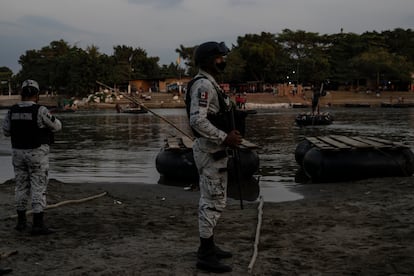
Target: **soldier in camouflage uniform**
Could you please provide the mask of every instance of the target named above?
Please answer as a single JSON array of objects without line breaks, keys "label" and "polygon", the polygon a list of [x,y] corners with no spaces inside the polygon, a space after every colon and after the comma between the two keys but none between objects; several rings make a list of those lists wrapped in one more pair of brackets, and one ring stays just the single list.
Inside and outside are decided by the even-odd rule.
[{"label": "soldier in camouflage uniform", "polygon": [[228,272],[232,270],[230,266],[221,263],[219,259],[232,257],[231,253],[220,249],[214,242],[214,229],[226,205],[227,195],[227,164],[228,158],[226,149],[230,147],[237,147],[241,142],[242,138],[239,131],[232,129],[228,123],[228,112],[231,107],[230,100],[224,93],[216,82],[214,77],[223,72],[226,64],[225,57],[229,51],[224,43],[206,42],[197,47],[195,54],[195,62],[199,69],[198,75],[189,83],[187,90],[186,101],[190,124],[196,137],[193,147],[193,153],[196,165],[200,176],[199,181],[201,195],[199,203],[199,226],[200,244],[197,255],[198,256],[197,267],[212,272]]},{"label": "soldier in camouflage uniform", "polygon": [[30,195],[33,214],[33,225],[31,233],[34,235],[40,235],[49,234],[54,231],[46,227],[43,221],[44,208],[46,207],[46,193],[48,181],[49,159],[49,147],[53,140],[53,132],[61,130],[61,122],[51,114],[46,107],[37,104],[39,96],[39,86],[36,81],[31,80],[27,80],[23,82],[21,95],[22,101],[11,107],[3,122],[3,131],[5,135],[11,137],[12,149],[12,158],[15,175],[15,198],[18,221],[15,230],[22,231],[26,229],[26,210]]}]

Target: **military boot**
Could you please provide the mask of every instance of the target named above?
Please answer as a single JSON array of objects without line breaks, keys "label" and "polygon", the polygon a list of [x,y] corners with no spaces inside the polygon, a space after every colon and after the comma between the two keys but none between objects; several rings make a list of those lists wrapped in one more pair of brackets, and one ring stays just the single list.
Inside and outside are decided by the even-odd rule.
[{"label": "military boot", "polygon": [[228,251],[223,250],[216,245],[215,244],[214,239],[214,235],[210,238],[212,238],[214,244],[214,248],[217,258],[222,259],[226,258],[230,258],[232,257],[232,253]]},{"label": "military boot", "polygon": [[230,258],[233,256],[231,252],[223,250],[217,246],[215,246],[215,251],[217,258],[221,259]]},{"label": "military boot", "polygon": [[0,268],[0,275],[4,275],[12,272],[12,269],[10,268]]},{"label": "military boot", "polygon": [[0,275],[4,275],[12,272],[12,269],[10,268],[0,268]]},{"label": "military boot", "polygon": [[17,213],[18,217],[17,225],[15,226],[15,230],[19,231],[20,232],[24,231],[26,229],[27,223],[26,214],[26,210],[19,211],[18,209]]},{"label": "military boot", "polygon": [[37,235],[46,235],[50,234],[55,233],[55,231],[45,226],[43,218],[44,214],[45,213],[41,212],[39,213],[33,213],[33,225],[32,229],[31,234],[36,236]]},{"label": "military boot", "polygon": [[200,237],[200,246],[197,253],[198,260],[197,261],[197,268],[205,270],[210,272],[217,273],[231,272],[232,268],[229,266],[220,262],[216,254],[216,245],[215,247],[213,236],[207,239]]}]

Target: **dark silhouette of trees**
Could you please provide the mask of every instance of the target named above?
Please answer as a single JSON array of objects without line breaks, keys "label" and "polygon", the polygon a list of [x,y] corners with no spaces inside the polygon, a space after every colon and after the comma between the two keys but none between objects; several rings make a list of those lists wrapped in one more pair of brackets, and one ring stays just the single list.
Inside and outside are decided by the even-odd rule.
[{"label": "dark silhouette of trees", "polygon": [[[366,32],[360,35],[352,33],[342,33],[326,35],[300,30],[294,31],[287,29],[278,34],[263,32],[259,34],[248,34],[238,37],[236,45],[231,45],[226,71],[221,78],[222,82],[241,83],[252,81],[265,83],[288,82],[295,84],[312,84],[328,79],[337,86],[341,85],[357,87],[358,85],[406,90],[414,72],[414,32],[410,29],[405,30],[399,28],[392,31],[374,32]],[[175,51],[179,57],[180,63],[159,66],[159,57],[149,57],[144,49],[121,45],[114,46],[112,55],[102,54],[97,46],[88,46],[85,50],[62,40],[52,42],[39,50],[27,50],[18,60],[22,68],[15,76],[10,76],[11,70],[6,67],[0,67],[0,89],[4,93],[7,79],[11,79],[12,87],[15,92],[23,80],[29,78],[35,79],[40,83],[42,90],[56,91],[72,96],[84,96],[97,90],[96,81],[100,81],[112,86],[126,87],[130,79],[143,79],[154,80],[169,77],[194,76],[197,72],[192,59],[196,45],[185,46],[181,44]]]}]

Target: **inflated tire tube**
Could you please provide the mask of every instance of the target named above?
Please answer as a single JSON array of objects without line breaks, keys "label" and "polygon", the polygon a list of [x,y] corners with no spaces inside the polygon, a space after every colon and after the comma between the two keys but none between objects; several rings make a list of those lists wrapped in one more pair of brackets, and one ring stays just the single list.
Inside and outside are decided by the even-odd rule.
[{"label": "inflated tire tube", "polygon": [[194,180],[198,180],[198,173],[193,156],[193,153],[191,149],[184,151],[177,151],[161,150],[157,156],[155,161],[157,170],[160,174],[169,179],[178,180],[187,180],[189,181]]},{"label": "inflated tire tube", "polygon": [[[180,180],[198,180],[198,172],[195,163],[192,150],[189,149],[184,151],[177,151],[161,150],[157,156],[155,161],[157,170],[160,174],[169,179]],[[246,149],[239,149],[240,165],[239,173],[241,178],[249,178],[257,172],[259,168],[259,159],[258,154],[254,151]],[[229,176],[231,179],[235,175],[233,159],[229,157],[228,170]]]},{"label": "inflated tire tube", "polygon": [[307,176],[311,178],[313,182],[331,182],[352,180],[376,177],[405,176],[411,176],[414,171],[414,155],[409,148],[391,149],[346,150],[340,151],[322,151],[315,146],[306,152],[303,159],[302,166]]},{"label": "inflated tire tube", "polygon": [[[258,172],[259,166],[259,158],[256,152],[248,149],[239,149],[239,153],[240,163],[239,167],[240,177],[247,178],[251,177],[254,174]],[[235,175],[234,166],[234,162],[233,158],[229,158],[228,167],[229,173],[229,177],[231,178]]]},{"label": "inflated tire tube", "polygon": [[303,161],[303,159],[305,155],[313,146],[308,140],[304,139],[304,140],[300,142],[297,146],[295,150],[295,159],[298,164],[301,165]]}]

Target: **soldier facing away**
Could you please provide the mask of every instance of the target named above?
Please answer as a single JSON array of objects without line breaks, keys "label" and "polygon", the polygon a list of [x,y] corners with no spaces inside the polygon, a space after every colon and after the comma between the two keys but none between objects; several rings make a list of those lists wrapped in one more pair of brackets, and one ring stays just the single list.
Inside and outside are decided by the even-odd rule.
[{"label": "soldier facing away", "polygon": [[53,233],[53,231],[45,226],[43,219],[46,205],[46,193],[48,182],[49,158],[50,145],[53,141],[53,133],[61,130],[62,126],[61,122],[51,114],[46,107],[38,104],[40,88],[37,82],[33,80],[27,80],[22,83],[21,100],[18,104],[13,105],[5,117],[3,123],[3,131],[6,136],[11,136],[12,152],[12,159],[15,175],[15,201],[18,217],[18,221],[15,229],[19,231],[24,231],[27,227],[26,214],[26,210],[30,195],[33,214],[33,224],[31,232],[32,235],[44,235]]}]

